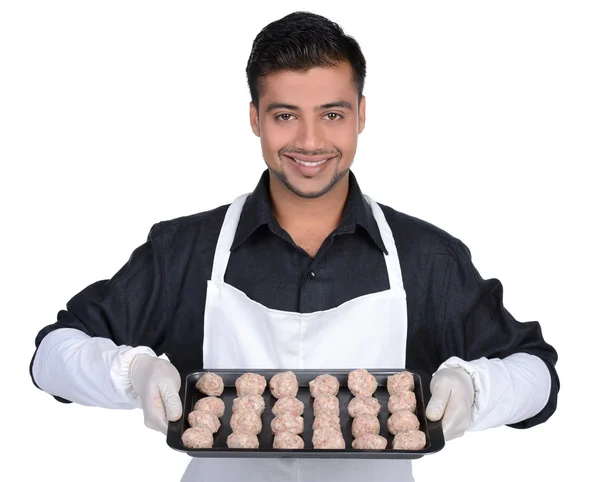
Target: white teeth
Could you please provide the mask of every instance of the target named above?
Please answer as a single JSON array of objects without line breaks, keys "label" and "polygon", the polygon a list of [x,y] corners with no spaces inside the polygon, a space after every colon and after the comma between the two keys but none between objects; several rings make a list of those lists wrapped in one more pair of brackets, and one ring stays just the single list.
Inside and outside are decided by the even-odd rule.
[{"label": "white teeth", "polygon": [[312,162],[302,161],[295,158],[293,158],[295,162],[299,163],[303,165],[310,166],[316,166],[322,164],[328,160],[329,159],[324,159],[320,161],[314,162]]}]

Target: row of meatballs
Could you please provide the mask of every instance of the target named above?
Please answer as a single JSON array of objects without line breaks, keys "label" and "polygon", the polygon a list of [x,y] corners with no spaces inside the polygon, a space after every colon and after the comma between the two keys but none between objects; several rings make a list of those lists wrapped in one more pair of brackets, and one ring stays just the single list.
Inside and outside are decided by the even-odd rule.
[{"label": "row of meatballs", "polygon": [[[426,434],[420,430],[420,423],[415,413],[416,409],[416,397],[414,391],[414,377],[407,370],[387,377],[387,389],[389,394],[388,405],[389,417],[386,423],[388,432],[394,436],[392,443],[392,450],[420,450],[426,446]],[[352,427],[353,442],[351,447],[358,449],[382,450],[386,448],[388,443],[387,439],[380,435],[380,422],[378,417],[382,408],[374,394],[377,389],[377,379],[365,369],[358,369],[349,373],[348,386],[353,396],[348,405],[348,414],[353,418]]]},{"label": "row of meatballs", "polygon": [[[263,394],[267,384],[265,377],[254,373],[245,373],[236,380],[235,385],[238,396],[233,402],[230,424],[232,431],[227,440],[228,448],[259,448],[258,434],[262,431],[262,415],[265,409]],[[274,435],[273,449],[304,449],[304,440],[300,435],[304,430],[304,403],[297,398],[298,384],[295,374],[290,371],[275,374],[268,383],[271,394],[278,399],[272,409],[274,417],[270,428]],[[379,402],[373,395],[377,387],[377,380],[363,368],[350,372],[348,379],[348,388],[354,396],[348,406],[348,413],[352,418],[353,449],[385,449],[388,441],[379,435],[379,421],[377,417],[381,409]],[[425,434],[419,430],[419,421],[415,414],[416,406],[413,376],[408,372],[401,372],[388,378],[387,388],[390,394],[388,408],[391,415],[387,422],[388,431],[395,436],[392,445],[392,449],[417,450],[425,447]],[[313,447],[317,449],[344,449],[345,445],[341,430],[339,401],[337,397],[340,385],[336,377],[326,374],[317,377],[308,384],[313,398]],[[213,444],[213,435],[220,427],[220,419],[224,413],[224,402],[219,398],[225,387],[220,376],[207,372],[196,382],[196,388],[207,396],[198,401],[188,416],[190,427],[183,433],[182,442],[188,448],[210,448]]]}]

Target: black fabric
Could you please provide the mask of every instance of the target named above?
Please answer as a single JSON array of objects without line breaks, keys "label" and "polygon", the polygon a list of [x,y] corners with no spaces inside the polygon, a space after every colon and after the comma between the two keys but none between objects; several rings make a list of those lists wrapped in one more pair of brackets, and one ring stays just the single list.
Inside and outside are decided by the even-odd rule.
[{"label": "black fabric", "polygon": [[[76,328],[91,336],[111,338],[117,345],[149,346],[159,355],[164,353],[180,371],[202,369],[203,323],[207,281],[210,277],[217,240],[228,205],[204,212],[161,222],[152,226],[146,242],[133,251],[127,263],[110,279],[95,282],[76,294],[58,314],[55,322],[41,329],[35,340],[36,350],[44,336],[58,328]],[[408,311],[407,367],[429,376],[452,355],[470,361],[482,357],[503,358],[518,351],[538,355],[547,365],[553,378],[550,401],[541,413],[511,426],[517,428],[527,428],[545,422],[556,410],[559,379],[555,368],[557,353],[543,338],[538,321],[518,322],[503,305],[501,283],[495,279],[484,280],[473,265],[469,249],[458,239],[433,225],[380,204],[394,237],[401,265]],[[305,313],[333,308],[356,297],[388,289],[389,283],[384,258],[385,249],[376,222],[352,172],[348,198],[339,226],[324,242],[314,259],[301,249],[279,225],[272,213],[267,170],[244,206],[225,275],[226,282],[246,293],[248,297],[270,308]]]}]

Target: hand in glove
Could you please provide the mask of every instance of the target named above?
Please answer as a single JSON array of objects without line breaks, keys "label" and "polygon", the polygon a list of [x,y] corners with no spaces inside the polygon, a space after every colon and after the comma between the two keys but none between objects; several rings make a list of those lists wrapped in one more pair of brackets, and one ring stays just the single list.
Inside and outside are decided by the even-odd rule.
[{"label": "hand in glove", "polygon": [[182,406],[179,394],[181,379],[179,372],[169,361],[145,354],[139,354],[133,358],[128,369],[131,383],[141,400],[145,425],[150,428],[167,434],[168,421],[177,421],[182,415]]},{"label": "hand in glove", "polygon": [[475,394],[474,385],[468,372],[461,368],[443,368],[434,375],[430,384],[431,397],[426,409],[426,417],[433,422],[442,419],[442,427],[445,440],[449,440],[462,436],[471,424],[471,417]]}]

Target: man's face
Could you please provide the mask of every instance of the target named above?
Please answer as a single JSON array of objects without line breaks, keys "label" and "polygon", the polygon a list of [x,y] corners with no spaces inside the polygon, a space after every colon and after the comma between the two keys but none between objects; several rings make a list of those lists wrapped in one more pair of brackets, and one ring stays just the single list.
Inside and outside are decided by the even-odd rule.
[{"label": "man's face", "polygon": [[354,159],[357,146],[358,134],[363,131],[365,120],[365,98],[363,97],[359,109],[357,92],[352,81],[352,71],[349,63],[343,63],[336,67],[315,67],[304,73],[288,71],[271,74],[263,79],[263,93],[259,100],[259,112],[250,102],[250,118],[253,131],[260,138],[264,160],[276,179],[296,195],[307,198],[316,198],[330,191],[347,173]]}]

